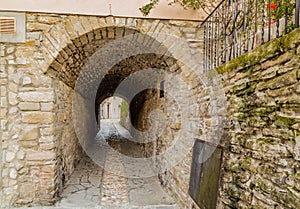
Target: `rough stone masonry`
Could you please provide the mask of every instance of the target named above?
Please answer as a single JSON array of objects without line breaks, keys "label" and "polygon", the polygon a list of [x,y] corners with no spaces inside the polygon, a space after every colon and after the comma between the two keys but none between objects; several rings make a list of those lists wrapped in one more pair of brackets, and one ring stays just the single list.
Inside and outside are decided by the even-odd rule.
[{"label": "rough stone masonry", "polygon": [[[62,185],[67,181],[82,155],[82,148],[77,139],[71,118],[73,89],[81,68],[90,56],[100,47],[108,41],[128,34],[154,32],[172,34],[188,41],[191,53],[201,58],[201,32],[197,27],[199,23],[190,21],[181,21],[66,15],[26,13],[26,43],[0,43],[1,127],[1,207],[32,205],[50,205],[54,203],[62,189]],[[222,172],[219,185],[217,208],[299,208],[300,184],[300,79],[300,30],[298,29],[286,36],[268,43],[257,49],[236,59],[217,69],[227,98],[227,121],[221,144],[224,153],[222,161]],[[170,171],[160,175],[161,183],[178,202],[182,208],[198,208],[188,194],[191,160],[191,152],[184,160]],[[172,140],[173,136],[183,124],[176,123],[168,127],[153,145],[145,146],[145,155],[162,152]],[[152,92],[146,92],[141,98],[152,98],[141,106],[136,116],[137,122],[144,120],[150,110],[156,107],[169,105],[167,98],[158,99]],[[190,119],[204,120],[205,127],[196,135],[200,138],[215,122],[207,113],[211,107],[206,100]],[[88,119],[95,116],[89,110],[95,107],[82,99],[83,106],[80,115],[86,127],[85,135],[93,134],[95,130]],[[129,62],[136,67],[143,63],[147,66],[158,66],[170,69],[175,64],[166,57],[162,60],[145,63],[146,58],[136,57]],[[200,84],[194,82],[193,76],[186,73],[186,77],[199,100],[207,94]],[[118,72],[121,79],[128,70],[124,66],[115,74],[111,74],[106,86],[109,90],[109,86]],[[178,62],[175,69],[184,75],[185,71]],[[162,163],[167,163],[173,159],[164,159]],[[142,129],[148,126],[139,123]]]}]

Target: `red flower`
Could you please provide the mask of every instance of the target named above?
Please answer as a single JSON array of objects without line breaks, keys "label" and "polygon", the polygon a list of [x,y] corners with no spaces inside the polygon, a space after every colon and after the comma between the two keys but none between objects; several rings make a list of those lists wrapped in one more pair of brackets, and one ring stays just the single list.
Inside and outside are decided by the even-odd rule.
[{"label": "red flower", "polygon": [[268,10],[269,9],[274,9],[272,10],[276,9],[276,4],[272,4],[270,5],[271,4],[267,5]]}]

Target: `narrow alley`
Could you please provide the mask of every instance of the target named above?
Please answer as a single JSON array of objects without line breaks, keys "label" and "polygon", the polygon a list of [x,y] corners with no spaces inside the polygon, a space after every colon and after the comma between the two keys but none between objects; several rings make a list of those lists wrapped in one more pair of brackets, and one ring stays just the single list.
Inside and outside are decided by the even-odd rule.
[{"label": "narrow alley", "polygon": [[[174,200],[163,190],[157,177],[135,178],[126,178],[125,175],[121,175],[110,172],[113,169],[126,173],[126,169],[134,169],[132,168],[126,168],[123,164],[119,156],[112,152],[107,152],[105,158],[105,169],[98,165],[85,155],[81,160],[79,164],[70,178],[66,183],[60,199],[56,204],[56,208],[143,208],[178,208],[176,205]],[[101,128],[97,138],[101,144],[105,139],[107,147],[108,145],[128,156],[140,157],[139,156],[138,148],[135,143],[128,143],[128,140],[124,140],[123,136],[130,137],[129,132],[112,119],[103,119],[101,122]]]}]

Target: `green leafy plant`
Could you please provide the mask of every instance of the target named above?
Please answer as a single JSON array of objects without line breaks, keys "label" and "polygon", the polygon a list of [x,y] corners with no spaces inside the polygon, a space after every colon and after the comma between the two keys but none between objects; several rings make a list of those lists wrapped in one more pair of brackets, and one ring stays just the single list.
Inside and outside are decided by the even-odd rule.
[{"label": "green leafy plant", "polygon": [[287,0],[273,0],[271,5],[268,5],[267,8],[268,9],[267,11],[271,10],[271,17],[276,20],[277,20],[283,17],[287,14],[288,16],[288,18],[290,18],[292,14],[295,7],[295,1]]},{"label": "green leafy plant", "polygon": [[129,106],[127,102],[123,100],[120,106],[121,111],[120,112],[120,125],[124,126],[123,127],[125,126],[126,118],[128,117],[129,111]]},{"label": "green leafy plant", "polygon": [[[282,18],[286,14],[292,14],[293,10],[295,7],[295,0],[272,0],[271,4],[268,4],[268,1],[263,0],[259,0],[259,5],[262,5],[262,1],[264,1],[266,6],[266,10],[267,14],[271,11],[271,15],[273,19],[278,19]],[[216,5],[215,3],[220,2],[216,0],[212,0],[207,3],[207,1],[201,0],[171,0],[170,2],[169,0],[169,5],[179,5],[186,9],[190,8],[196,10],[201,8],[205,11],[206,8],[212,5]],[[141,6],[140,10],[144,16],[149,15],[149,14],[154,7],[161,1],[159,0],[150,0],[150,2],[142,7]],[[261,11],[261,9],[258,10]]]},{"label": "green leafy plant", "polygon": [[[168,2],[169,5],[179,5],[183,7],[185,9],[192,9],[197,10],[201,8],[205,11],[205,9],[215,2],[217,2],[217,0],[212,0],[207,3],[206,1],[202,0],[173,0]],[[150,0],[150,2],[142,7],[141,6],[140,10],[144,16],[145,16],[149,15],[150,11],[158,4],[160,0]]]},{"label": "green leafy plant", "polygon": [[149,15],[150,11],[159,3],[159,0],[151,0],[149,3],[140,8],[140,10],[144,16],[145,16]]}]

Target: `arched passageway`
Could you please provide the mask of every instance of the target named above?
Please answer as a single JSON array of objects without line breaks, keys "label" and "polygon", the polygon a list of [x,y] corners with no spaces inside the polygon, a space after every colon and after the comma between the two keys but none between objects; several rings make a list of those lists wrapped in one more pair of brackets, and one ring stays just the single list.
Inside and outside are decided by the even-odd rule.
[{"label": "arched passageway", "polygon": [[[132,18],[26,13],[26,43],[0,43],[1,53],[1,143],[0,150],[2,154],[0,191],[1,207],[47,205],[59,204],[66,191],[81,190],[91,197],[86,203],[103,204],[99,185],[106,179],[128,186],[126,179],[131,179],[134,185],[145,185],[145,176],[149,176],[174,199],[180,208],[197,208],[197,204],[205,207],[214,206],[218,200],[218,207],[298,207],[297,178],[297,167],[299,160],[299,118],[297,114],[299,103],[299,85],[298,60],[299,30],[265,45],[217,69],[222,82],[218,81],[218,76],[212,72],[202,74],[201,53],[208,46],[201,46],[202,31],[197,28],[198,22]],[[130,121],[129,133],[133,137],[106,143],[97,138],[99,131],[98,107],[100,103],[111,96],[120,96],[129,103]],[[218,183],[219,159],[223,159],[221,170],[223,174],[220,187]],[[218,144],[221,145],[211,158],[207,158]],[[224,114],[226,114],[226,127],[222,136]],[[223,90],[228,100],[227,109]],[[124,203],[121,194],[115,193]],[[217,140],[222,137],[222,144]],[[76,200],[82,198],[75,195]],[[125,191],[125,197],[130,197]]]},{"label": "arched passageway", "polygon": [[[106,27],[83,35],[73,40],[71,44],[62,49],[46,73],[55,79],[58,108],[57,112],[71,115],[72,121],[68,122],[64,121],[63,127],[59,121],[55,124],[60,127],[61,134],[58,139],[60,146],[65,148],[59,151],[60,160],[57,167],[59,186],[57,190],[58,194],[63,194],[63,186],[69,179],[74,168],[84,152],[102,171],[102,184],[101,194],[108,194],[112,191],[104,191],[107,179],[114,179],[114,176],[123,176],[123,182],[133,179],[140,179],[155,178],[155,182],[147,185],[164,185],[171,188],[170,179],[185,182],[185,190],[187,190],[190,176],[191,154],[195,138],[205,135],[207,140],[214,143],[214,136],[210,137],[211,133],[209,119],[217,110],[209,111],[213,114],[207,114],[200,117],[199,104],[202,104],[202,108],[207,108],[211,98],[204,96],[211,94],[210,85],[214,85],[207,77],[200,77],[201,73],[199,62],[194,59],[186,42],[172,36],[161,34],[142,34],[138,30],[121,27]],[[128,104],[129,118],[125,125],[129,133],[118,130],[118,142],[111,141],[109,135],[103,138],[100,130],[101,126],[101,103],[114,96],[122,97]],[[158,195],[166,200],[157,197],[152,204],[174,204],[173,200],[164,195]],[[120,200],[121,203],[134,201],[129,191],[124,188],[119,190],[128,195],[126,199]],[[99,199],[95,197],[101,204],[106,204],[104,199],[111,199],[104,195]],[[158,186],[153,195],[162,193],[161,187]],[[110,116],[111,103],[107,103],[108,119]],[[184,177],[175,176],[176,171],[181,173],[184,169]],[[134,190],[137,198],[144,199],[136,194],[141,193]],[[102,127],[107,131],[109,124]],[[174,198],[181,198],[177,193]],[[63,135],[66,133],[74,133],[71,135]],[[65,53],[70,55],[64,58]]]},{"label": "arched passageway", "polygon": [[[116,33],[122,32],[124,36],[118,39],[111,39],[107,38],[87,44],[83,47],[75,47],[75,53],[62,63],[61,69],[55,70],[57,102],[63,104],[59,107],[58,112],[69,112],[72,116],[73,124],[64,124],[62,133],[66,133],[66,129],[71,129],[74,124],[73,134],[77,136],[68,137],[62,134],[60,143],[62,147],[60,167],[57,168],[61,175],[59,192],[64,196],[63,185],[68,184],[73,168],[68,165],[76,165],[84,152],[93,160],[98,172],[92,177],[101,179],[101,185],[93,185],[94,193],[92,192],[98,203],[105,205],[109,199],[118,198],[122,203],[139,199],[147,199],[146,197],[132,198],[125,183],[133,185],[127,180],[138,178],[142,180],[154,176],[157,182],[147,182],[150,187],[159,185],[158,176],[160,167],[154,164],[156,156],[161,150],[155,146],[165,146],[161,137],[167,126],[160,121],[167,119],[158,117],[166,113],[166,99],[160,92],[161,83],[168,79],[168,72],[180,74],[179,61],[173,58],[164,45],[148,35],[141,35],[137,31],[120,28],[106,28],[105,31],[112,30]],[[130,118],[126,125],[132,137],[128,137],[122,130],[117,130],[119,143],[111,141],[112,136],[104,133],[114,128],[108,126],[115,126],[114,121],[109,124],[101,124],[101,118],[99,118],[101,103],[112,96],[119,96],[128,102]],[[153,193],[153,204],[174,203],[167,195],[161,195],[165,200],[156,195],[163,191],[157,188]],[[122,176],[117,178],[124,184],[112,186],[120,189],[117,191],[104,191],[111,187],[107,182],[113,183],[114,176]],[[85,170],[81,164],[90,165],[89,159],[79,164],[80,170]],[[109,113],[112,105],[107,102],[107,118],[112,117]],[[169,97],[173,104],[178,105],[177,99]],[[172,114],[180,114],[174,107]],[[143,159],[139,162],[133,162],[137,159]],[[55,69],[50,67],[50,74]],[[170,136],[169,143],[174,140]],[[82,36],[77,40],[82,42]],[[70,50],[70,45],[64,51]],[[86,33],[83,37],[90,37]],[[68,149],[73,149],[71,154]],[[63,204],[64,199],[58,204]],[[168,92],[172,97],[172,91]],[[108,197],[110,193],[114,197]],[[136,194],[141,193],[133,190]],[[124,34],[126,30],[129,35]],[[85,192],[92,190],[88,188]],[[145,44],[149,44],[148,49]],[[69,186],[65,190],[70,190]],[[154,201],[156,196],[157,202]],[[73,104],[68,106],[65,104]]]},{"label": "arched passageway", "polygon": [[[213,75],[202,75],[199,53],[190,45],[195,44],[194,40],[188,41],[187,30],[179,29],[182,23],[167,21],[138,20],[129,18],[99,17],[79,17],[67,16],[43,32],[42,40],[36,50],[43,55],[43,59],[37,61],[40,67],[37,75],[50,81],[46,91],[43,86],[37,90],[52,96],[46,99],[34,97],[35,102],[41,100],[42,110],[34,112],[22,112],[22,122],[29,124],[33,123],[27,116],[44,116],[45,112],[52,116],[51,121],[44,119],[33,121],[43,132],[40,138],[41,146],[29,148],[26,158],[30,172],[39,170],[41,174],[37,176],[23,175],[34,180],[35,184],[26,186],[33,191],[30,195],[22,191],[18,197],[20,204],[53,204],[63,196],[70,182],[78,183],[78,178],[73,181],[72,176],[80,175],[75,171],[82,170],[93,175],[91,180],[96,186],[89,188],[83,188],[84,192],[95,194],[100,188],[95,178],[109,172],[108,178],[113,179],[113,176],[122,176],[126,179],[136,179],[155,178],[157,184],[163,187],[181,205],[194,205],[188,194],[193,145],[196,138],[215,143],[215,129],[220,113],[209,104],[214,101],[217,107],[222,105],[213,94],[218,87]],[[99,123],[101,128],[100,104],[108,98],[116,95],[127,101],[130,118],[126,124],[130,137],[122,136],[119,144],[108,142],[99,138]],[[21,100],[30,100],[37,94],[30,89],[24,89],[29,91],[19,95]],[[50,109],[43,105],[47,101],[52,104]],[[93,200],[101,204],[98,194]],[[35,167],[36,161],[40,161],[41,167]],[[85,165],[93,170],[83,169]],[[186,27],[193,28],[191,22]],[[114,164],[120,164],[123,169]],[[86,183],[86,176],[82,177]]]},{"label": "arched passageway", "polygon": [[[96,204],[107,205],[111,204],[156,205],[172,205],[176,203],[161,188],[158,177],[159,172],[155,171],[154,158],[159,150],[155,148],[157,142],[165,128],[158,117],[160,113],[165,115],[166,99],[160,92],[161,83],[166,79],[171,68],[175,72],[180,70],[177,60],[167,55],[167,49],[149,36],[132,35],[118,40],[108,40],[100,43],[98,49],[93,42],[95,52],[81,62],[81,70],[76,74],[69,74],[79,68],[77,67],[72,68],[70,59],[64,62],[61,70],[57,72],[57,95],[68,95],[67,92],[71,92],[72,96],[64,99],[69,99],[68,103],[72,103],[72,109],[67,109],[66,102],[59,97],[58,102],[64,103],[59,111],[69,111],[72,116],[74,131],[78,139],[74,139],[73,152],[71,156],[66,150],[71,148],[69,139],[62,135],[61,142],[66,149],[62,150],[61,159],[61,187],[59,192],[62,199],[57,204],[62,207],[73,199],[73,204],[80,204],[74,199],[80,199],[80,194],[91,199],[85,199],[84,204]],[[127,133],[113,118],[112,109],[114,108],[112,102],[108,99],[112,97],[122,97],[128,104],[128,114],[130,118],[126,121]],[[68,161],[75,162],[81,158],[82,154],[87,156],[81,160],[73,175],[67,165]],[[131,41],[138,38],[149,38],[155,49],[145,49],[144,42]],[[106,108],[104,118],[99,117],[103,101]],[[153,53],[160,46],[164,52]],[[135,162],[136,159],[142,159],[142,162]],[[82,189],[73,189],[77,186]],[[87,54],[84,50],[81,54]],[[89,170],[93,175],[89,176]],[[88,186],[88,182],[94,184]],[[119,28],[113,30],[124,30]],[[92,164],[95,168],[93,172]]]}]

